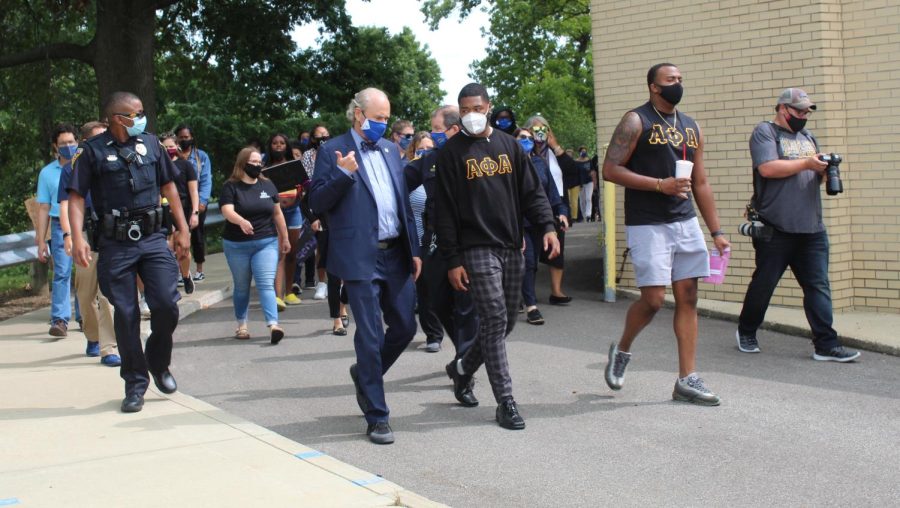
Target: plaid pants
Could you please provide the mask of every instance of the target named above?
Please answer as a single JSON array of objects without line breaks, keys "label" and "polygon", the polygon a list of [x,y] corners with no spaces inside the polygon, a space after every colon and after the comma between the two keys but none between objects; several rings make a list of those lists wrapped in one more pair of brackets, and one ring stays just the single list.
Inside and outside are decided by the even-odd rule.
[{"label": "plaid pants", "polygon": [[512,386],[506,349],[506,338],[515,325],[519,305],[524,274],[524,259],[520,250],[489,247],[477,247],[463,251],[463,263],[470,282],[469,291],[474,301],[480,320],[480,327],[477,341],[462,359],[463,370],[467,373],[474,373],[484,362],[495,399],[498,403],[506,399],[512,398]]}]

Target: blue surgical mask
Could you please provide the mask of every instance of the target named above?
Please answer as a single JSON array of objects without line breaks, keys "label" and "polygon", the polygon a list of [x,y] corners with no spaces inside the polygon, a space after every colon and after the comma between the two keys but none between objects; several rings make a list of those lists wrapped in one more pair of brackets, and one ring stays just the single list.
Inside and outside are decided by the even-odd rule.
[{"label": "blue surgical mask", "polygon": [[415,152],[415,156],[418,158],[423,156],[432,150],[428,149],[421,149],[416,151]]},{"label": "blue surgical mask", "polygon": [[518,139],[518,141],[526,153],[530,153],[533,150],[534,146],[534,142],[533,140],[529,138],[524,138],[526,139]]},{"label": "blue surgical mask", "polygon": [[127,134],[131,137],[137,136],[144,132],[147,124],[147,119],[145,115],[142,115],[133,119],[133,126],[130,127],[126,127]]},{"label": "blue surgical mask", "polygon": [[496,123],[497,127],[501,129],[502,130],[506,130],[510,128],[513,124],[511,118],[505,117],[497,119]]},{"label": "blue surgical mask", "polygon": [[301,138],[300,143],[302,147],[307,147],[310,143],[310,139],[308,138]]},{"label": "blue surgical mask", "polygon": [[440,148],[447,142],[448,138],[445,132],[431,132],[430,134],[431,138],[435,145],[435,148]]},{"label": "blue surgical mask", "polygon": [[365,118],[361,129],[366,137],[369,141],[376,142],[382,138],[387,128],[387,122],[380,122],[363,117]]},{"label": "blue surgical mask", "polygon": [[401,136],[398,142],[398,143],[402,150],[406,150],[410,144],[412,140],[412,138],[408,138],[404,136]]},{"label": "blue surgical mask", "polygon": [[65,145],[63,146],[59,146],[58,149],[59,155],[64,159],[71,160],[74,156],[77,149],[77,145]]}]

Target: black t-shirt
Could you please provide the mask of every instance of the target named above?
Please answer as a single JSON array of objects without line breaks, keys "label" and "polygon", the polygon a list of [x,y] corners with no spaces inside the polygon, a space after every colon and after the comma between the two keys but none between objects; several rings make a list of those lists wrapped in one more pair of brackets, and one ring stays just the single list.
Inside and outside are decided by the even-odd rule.
[{"label": "black t-shirt", "polygon": [[196,170],[192,164],[186,160],[180,159],[176,159],[174,162],[175,166],[178,171],[173,179],[175,183],[182,201],[189,200],[188,181],[197,181],[197,177]]},{"label": "black t-shirt", "polygon": [[278,202],[278,194],[275,186],[271,181],[260,178],[253,184],[248,184],[241,181],[227,181],[221,190],[219,201],[220,207],[229,204],[234,205],[234,211],[252,224],[254,232],[252,236],[246,236],[238,225],[226,220],[223,238],[230,241],[248,241],[277,236],[277,232],[273,218],[274,208]]},{"label": "black t-shirt", "polygon": [[[675,176],[675,161],[682,159],[686,150],[687,160],[693,161],[695,152],[699,147],[699,128],[693,119],[680,112],[672,115],[657,113],[649,101],[642,106],[633,110],[640,117],[642,124],[642,131],[630,160],[624,165],[630,170],[641,175],[664,179]],[[672,223],[686,220],[696,216],[691,198],[685,200],[679,197],[653,191],[645,191],[625,188],[625,225],[643,225]]]},{"label": "black t-shirt", "polygon": [[497,247],[511,249],[521,249],[523,235],[523,215],[541,232],[554,231],[554,220],[550,205],[532,163],[514,138],[495,128],[488,138],[474,138],[461,134],[455,135],[437,152],[436,227],[440,250],[452,269],[461,265],[460,252],[473,247]]}]

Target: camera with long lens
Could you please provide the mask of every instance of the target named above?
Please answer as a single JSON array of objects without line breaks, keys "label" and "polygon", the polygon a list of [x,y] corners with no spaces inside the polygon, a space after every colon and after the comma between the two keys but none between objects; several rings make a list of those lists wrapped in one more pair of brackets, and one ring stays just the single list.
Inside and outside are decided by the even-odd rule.
[{"label": "camera with long lens", "polygon": [[826,176],[826,191],[828,195],[833,196],[843,192],[842,179],[841,181],[839,166],[842,161],[842,157],[838,154],[833,153],[829,154],[823,154],[818,157],[820,161],[827,163],[828,165],[825,172]]},{"label": "camera with long lens", "polygon": [[774,231],[772,227],[762,222],[761,217],[752,205],[748,204],[746,212],[747,222],[739,226],[738,231],[741,235],[746,236],[763,241],[767,241],[771,239]]}]

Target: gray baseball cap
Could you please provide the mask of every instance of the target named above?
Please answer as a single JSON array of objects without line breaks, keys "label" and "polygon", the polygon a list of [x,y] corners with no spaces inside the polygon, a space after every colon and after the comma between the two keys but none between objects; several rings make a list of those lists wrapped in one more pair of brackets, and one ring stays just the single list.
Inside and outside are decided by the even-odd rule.
[{"label": "gray baseball cap", "polygon": [[796,109],[803,110],[809,109],[814,111],[816,110],[816,106],[809,98],[806,92],[799,88],[787,88],[780,94],[776,105],[786,104]]}]

